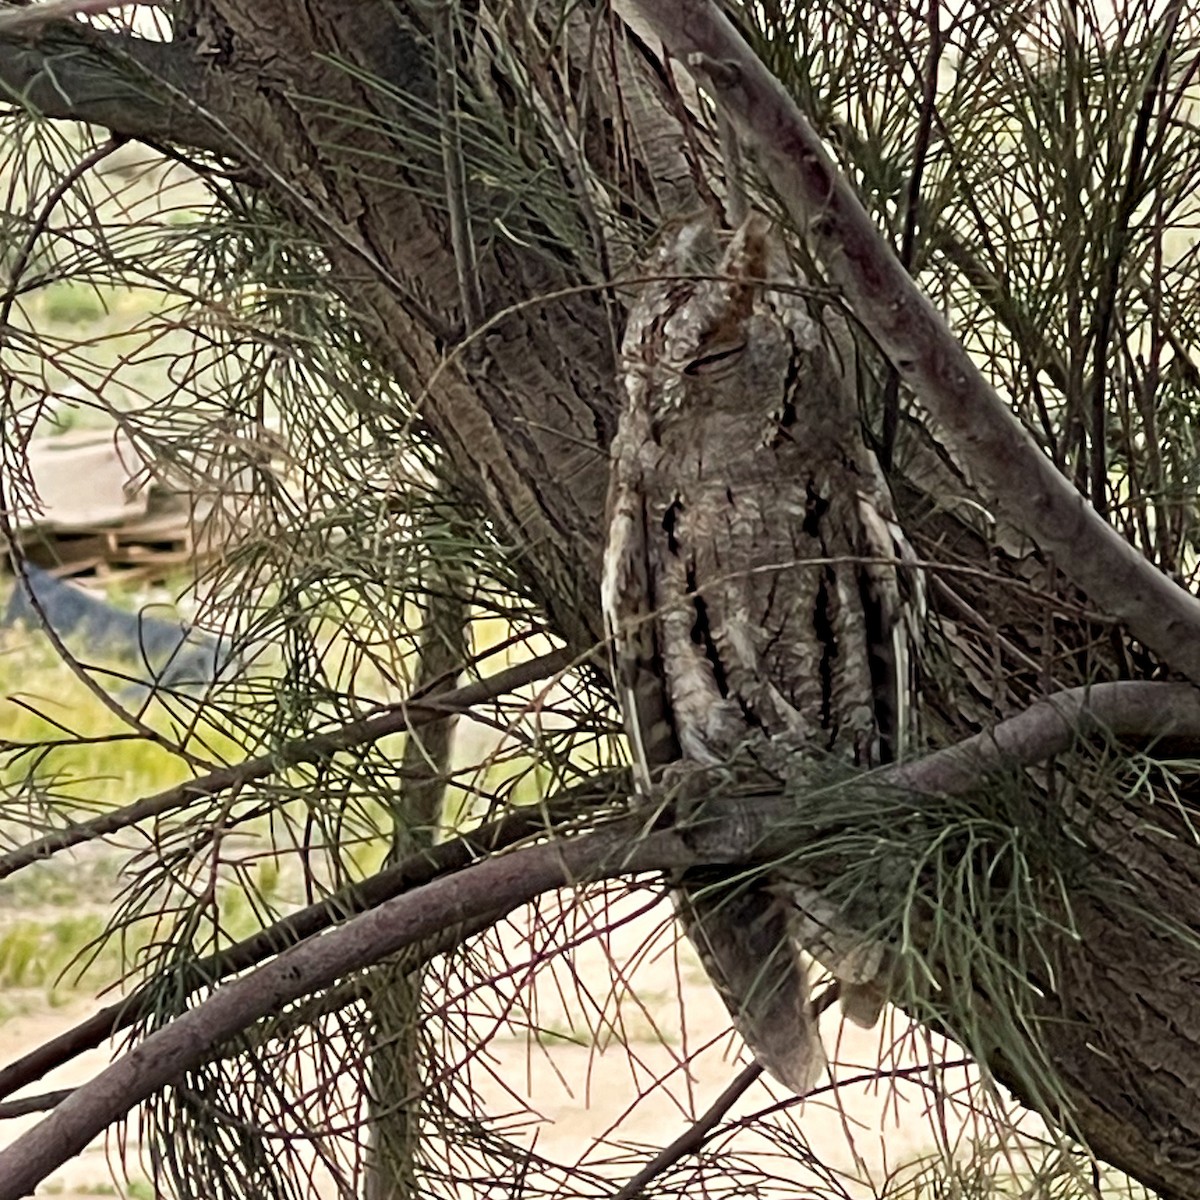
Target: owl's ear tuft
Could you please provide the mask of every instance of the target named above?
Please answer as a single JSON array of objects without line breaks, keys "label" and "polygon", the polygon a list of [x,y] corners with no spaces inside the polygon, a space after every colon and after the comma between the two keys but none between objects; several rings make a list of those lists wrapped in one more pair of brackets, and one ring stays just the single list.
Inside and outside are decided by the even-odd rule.
[{"label": "owl's ear tuft", "polygon": [[767,217],[758,212],[751,212],[733,236],[721,262],[719,273],[726,282],[728,301],[727,320],[738,324],[750,314],[755,298],[768,279],[786,276],[790,269],[784,248]]},{"label": "owl's ear tuft", "polygon": [[782,249],[773,233],[771,224],[766,216],[758,212],[751,212],[736,231],[727,248],[721,267],[721,273],[735,280],[760,281],[767,278],[771,272],[772,265],[782,253]]}]

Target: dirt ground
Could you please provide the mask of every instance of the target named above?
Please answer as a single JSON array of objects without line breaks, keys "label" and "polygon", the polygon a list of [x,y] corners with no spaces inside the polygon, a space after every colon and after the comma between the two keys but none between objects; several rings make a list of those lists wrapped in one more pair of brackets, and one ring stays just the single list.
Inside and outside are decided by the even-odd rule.
[{"label": "dirt ground", "polygon": [[[560,960],[547,966],[541,940],[553,936],[573,937],[595,914],[572,909],[553,930],[557,915],[544,905],[536,922],[527,913],[497,933],[491,960],[502,954],[510,973],[499,989],[488,989],[492,1011],[508,1006],[513,1025],[536,1024],[542,1032],[534,1039],[511,1027],[497,1029],[495,1018],[473,1004],[478,1032],[490,1035],[486,1051],[472,1063],[472,1083],[497,1112],[512,1112],[519,1097],[537,1114],[525,1131],[538,1154],[561,1162],[588,1162],[618,1181],[634,1173],[653,1151],[680,1134],[727,1086],[745,1061],[740,1041],[729,1032],[728,1018],[687,947],[677,945],[665,904],[647,914],[644,894],[617,902],[607,915],[610,932],[578,949],[570,966]],[[931,1072],[915,1066],[959,1057],[952,1048],[896,1041],[901,1024],[887,1020],[873,1032],[853,1029],[829,1011],[823,1025],[832,1078],[838,1080],[775,1118],[793,1136],[802,1135],[839,1179],[823,1183],[792,1156],[777,1157],[773,1165],[779,1185],[760,1188],[759,1196],[810,1194],[870,1195],[883,1189],[890,1172],[962,1134],[965,1120],[952,1104],[934,1111],[929,1103]],[[0,1026],[0,1060],[7,1060],[73,1025],[94,1006],[83,1000],[51,1010],[40,997],[28,996]],[[44,1183],[37,1194],[98,1197],[126,1191],[101,1139]],[[29,1091],[79,1085],[103,1067],[107,1055],[93,1051]],[[753,1084],[726,1120],[760,1111],[786,1098],[781,1088],[761,1082]],[[153,1193],[136,1163],[137,1146],[126,1143],[134,1200],[147,1200]],[[4,1122],[0,1138],[5,1143],[37,1121],[36,1116]],[[761,1134],[741,1132],[737,1146],[747,1152],[771,1150]],[[963,1088],[967,1076],[958,1067],[942,1075],[943,1094]],[[878,1067],[881,1057],[899,1079],[854,1081]],[[527,963],[541,963],[531,987]]]}]

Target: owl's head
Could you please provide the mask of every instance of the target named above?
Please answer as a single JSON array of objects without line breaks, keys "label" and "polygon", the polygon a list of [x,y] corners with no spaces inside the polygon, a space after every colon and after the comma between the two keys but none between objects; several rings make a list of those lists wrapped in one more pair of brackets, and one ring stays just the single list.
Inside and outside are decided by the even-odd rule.
[{"label": "owl's head", "polygon": [[652,416],[662,418],[697,412],[700,407],[746,411],[776,409],[790,379],[794,377],[797,357],[810,355],[817,343],[817,330],[799,298],[800,278],[765,216],[753,212],[721,249],[720,239],[708,221],[686,224],[662,246],[653,269],[657,278],[646,287],[630,315],[623,346],[623,364],[631,402],[645,404]]}]

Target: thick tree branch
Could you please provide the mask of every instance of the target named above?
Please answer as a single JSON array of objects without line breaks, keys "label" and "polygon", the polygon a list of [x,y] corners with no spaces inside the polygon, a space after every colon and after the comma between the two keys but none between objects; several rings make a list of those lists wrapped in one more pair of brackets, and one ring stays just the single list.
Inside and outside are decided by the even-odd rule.
[{"label": "thick tree branch", "polygon": [[[61,1103],[52,1115],[0,1153],[0,1200],[16,1200],[135,1105],[203,1061],[213,1047],[262,1017],[386,956],[490,913],[495,920],[545,891],[610,877],[717,863],[774,861],[793,848],[787,822],[796,798],[771,796],[724,803],[719,815],[684,830],[669,828],[647,833],[647,814],[635,815],[588,834],[529,847],[483,861],[394,898],[332,930],[292,947],[269,963],[219,988],[209,999],[156,1032]],[[1173,736],[1200,739],[1200,694],[1187,685],[1119,683],[1057,695],[987,733],[913,763],[872,774],[872,784],[924,792],[962,792],[978,784],[981,773],[1006,766],[1028,765],[1072,745],[1079,731],[1135,738],[1157,737],[1165,726]]]},{"label": "thick tree branch", "polygon": [[1200,691],[1188,684],[1123,681],[1069,689],[1055,694],[988,730],[912,763],[902,764],[879,773],[879,779],[889,785],[927,793],[960,794],[977,783],[982,773],[1043,762],[1068,749],[1076,739],[1102,735],[1123,741],[1151,743],[1190,743],[1193,748],[1200,742]]},{"label": "thick tree branch", "polygon": [[275,751],[192,779],[121,808],[38,839],[0,857],[0,879],[67,848],[117,832],[136,823],[176,809],[202,797],[209,797],[259,780],[296,765],[318,762],[346,749],[374,742],[396,733],[426,725],[560,672],[570,665],[570,656],[564,651],[555,651],[512,667],[452,691],[438,693],[435,699],[416,698],[400,703],[379,716],[354,722],[315,737],[288,742]]},{"label": "thick tree branch", "polygon": [[0,95],[5,93],[47,117],[80,121],[108,128],[126,137],[161,143],[178,143],[224,155],[233,153],[219,125],[210,120],[199,105],[185,97],[203,95],[207,64],[184,43],[167,43],[100,31],[73,23],[41,31],[35,40],[10,35],[0,39]]},{"label": "thick tree branch", "polygon": [[[249,969],[348,918],[451,872],[457,871],[492,853],[576,820],[582,810],[593,809],[620,794],[622,776],[596,778],[584,786],[568,789],[546,804],[518,809],[479,828],[411,854],[360,883],[341,888],[322,901],[309,905],[227,948],[190,963],[188,969],[197,991]],[[146,1017],[159,1002],[160,985],[153,980],[0,1069],[0,1098],[25,1086]]]},{"label": "thick tree branch", "polygon": [[215,1046],[261,1017],[374,962],[461,923],[490,912],[496,919],[547,890],[620,874],[695,864],[697,855],[671,830],[637,841],[645,818],[564,843],[554,842],[494,858],[387,903],[326,934],[299,945],[258,970],[220,988],[210,999],[155,1033],[71,1095],[46,1119],[0,1153],[0,1200],[19,1200],[60,1164],[80,1152],[94,1135],[204,1059]]},{"label": "thick tree branch", "polygon": [[968,469],[997,514],[1024,531],[1055,558],[1058,568],[1164,661],[1200,683],[1200,602],[1156,569],[1096,513],[1044,455],[985,378],[929,300],[919,291],[796,105],[711,0],[636,0],[636,6],[671,53],[683,63],[720,64],[720,71],[706,70],[721,104],[731,113],[799,228],[805,229],[828,273],[897,370],[939,424],[952,452]]}]

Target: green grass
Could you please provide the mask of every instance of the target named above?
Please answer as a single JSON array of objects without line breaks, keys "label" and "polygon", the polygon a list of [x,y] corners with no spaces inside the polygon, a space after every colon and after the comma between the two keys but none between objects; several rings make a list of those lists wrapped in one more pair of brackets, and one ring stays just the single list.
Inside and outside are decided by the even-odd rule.
[{"label": "green grass", "polygon": [[[0,728],[7,752],[0,761],[0,783],[11,789],[21,781],[65,797],[74,797],[94,808],[114,807],[181,781],[189,772],[182,758],[150,740],[128,740],[129,729],[58,659],[47,642],[23,631],[5,631],[0,659]],[[180,735],[168,713],[154,706],[146,715],[146,722],[170,739]],[[241,756],[231,739],[226,739],[223,748],[237,758]]]},{"label": "green grass", "polygon": [[[60,661],[44,638],[23,629],[0,631],[0,838],[12,846],[38,836],[44,824],[86,819],[172,787],[197,773],[177,752],[129,734],[128,728]],[[50,997],[77,988],[93,991],[117,980],[163,932],[154,919],[162,878],[137,906],[143,917],[126,922],[118,933],[105,939],[106,927],[129,880],[122,872],[140,841],[137,835],[121,834],[114,845],[98,842],[25,868],[0,883],[0,988],[42,988]],[[260,929],[264,904],[278,913],[305,899],[300,857],[284,836],[280,857],[270,857],[281,814],[297,834],[313,801],[313,769],[303,768],[276,774],[272,782],[295,789],[293,801],[281,796],[279,813],[238,826],[232,858],[242,857],[237,871],[222,869],[217,892],[212,901],[198,902],[193,945],[212,948],[214,902],[219,915],[222,945]],[[209,760],[232,764],[264,751],[263,744],[240,741],[220,726],[220,714],[206,713],[201,733],[191,738],[167,710],[153,703],[144,715],[148,724]],[[337,855],[352,875],[367,876],[379,868],[388,850],[389,814],[382,803],[364,796],[357,803],[359,813]],[[529,770],[530,760],[523,754],[488,764],[475,781],[493,792],[504,787],[510,804],[535,802],[548,782],[542,769]],[[447,818],[452,822],[473,820],[472,807],[454,792]],[[403,735],[396,735],[380,748],[395,761],[403,748]],[[315,861],[323,855],[317,830]],[[262,855],[250,865],[248,855]]]},{"label": "green grass", "polygon": [[60,1182],[50,1182],[39,1188],[39,1194],[58,1196],[95,1197],[122,1197],[126,1200],[156,1200],[159,1194],[151,1183],[143,1178],[126,1181],[121,1189],[109,1180],[77,1184],[68,1191],[65,1185]]},{"label": "green grass", "polygon": [[109,311],[109,306],[104,295],[94,286],[64,281],[48,285],[44,290],[40,306],[42,315],[49,321],[59,325],[72,326],[91,323],[103,319]]},{"label": "green grass", "polygon": [[[0,757],[0,830],[7,844],[18,844],[38,835],[40,822],[53,810],[56,825],[66,818],[85,819],[171,787],[195,773],[181,756],[147,740],[119,737],[129,731],[55,656],[48,643],[24,631],[7,630],[0,659],[0,733],[5,747]],[[118,875],[129,854],[124,850],[94,842],[80,851],[31,865],[0,883],[0,988],[42,988],[51,993],[78,986],[92,990],[120,978],[131,959],[152,937],[152,921],[134,923],[118,938],[104,939],[110,908],[122,883]],[[239,761],[246,754],[234,739],[209,725],[203,731],[206,758],[216,752],[225,761]],[[199,749],[160,707],[150,706],[147,722],[185,747]],[[256,926],[247,902],[235,897],[221,907],[229,910],[228,926],[242,936]]]},{"label": "green grass", "polygon": [[[22,920],[0,927],[0,988],[43,988],[53,991],[74,986],[79,980],[81,954],[104,934],[105,920],[100,913],[74,913],[44,921]],[[122,973],[119,949],[111,942],[101,950],[101,957],[109,961],[96,963],[99,975],[114,980]]]}]

